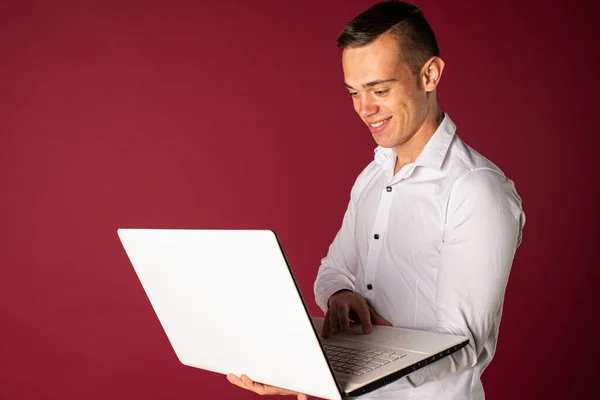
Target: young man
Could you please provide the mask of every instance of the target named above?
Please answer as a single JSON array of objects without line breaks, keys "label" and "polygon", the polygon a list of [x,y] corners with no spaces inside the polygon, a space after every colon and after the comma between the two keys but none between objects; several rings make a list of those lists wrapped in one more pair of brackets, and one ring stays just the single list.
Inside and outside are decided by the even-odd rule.
[{"label": "young man", "polygon": [[[456,134],[456,126],[441,109],[435,96],[444,68],[433,31],[416,6],[398,1],[378,3],[347,24],[337,42],[343,50],[342,59],[345,83],[357,113],[367,126],[377,144],[375,158],[356,179],[342,225],[320,267],[314,287],[317,303],[327,313],[322,335],[326,337],[348,329],[349,318],[361,322],[365,333],[370,333],[372,323],[458,334],[470,337],[470,344],[460,351],[364,397],[370,399],[484,399],[484,393],[480,378],[495,352],[504,294],[515,251],[520,243],[525,218],[514,185],[499,168],[464,143]],[[291,394],[280,389],[229,376],[230,382],[262,394]]]}]

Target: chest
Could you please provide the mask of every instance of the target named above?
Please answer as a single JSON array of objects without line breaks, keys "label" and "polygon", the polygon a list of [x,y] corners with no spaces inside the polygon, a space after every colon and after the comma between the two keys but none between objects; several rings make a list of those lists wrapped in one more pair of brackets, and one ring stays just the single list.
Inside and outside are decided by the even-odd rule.
[{"label": "chest", "polygon": [[443,236],[445,220],[445,209],[444,194],[438,179],[421,180],[417,179],[388,183],[383,176],[372,181],[363,191],[357,200],[356,208],[355,233],[357,244],[365,250],[375,240],[379,241],[384,247],[400,253],[422,253],[437,252],[443,240]]}]

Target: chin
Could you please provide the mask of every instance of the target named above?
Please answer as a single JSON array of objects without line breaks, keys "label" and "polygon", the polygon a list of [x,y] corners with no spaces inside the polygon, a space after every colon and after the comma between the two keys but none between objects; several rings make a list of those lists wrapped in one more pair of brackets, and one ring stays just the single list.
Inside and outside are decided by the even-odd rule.
[{"label": "chin", "polygon": [[392,148],[396,147],[397,144],[393,141],[389,139],[386,140],[386,138],[380,138],[378,139],[374,138],[375,141],[378,146],[385,148]]}]

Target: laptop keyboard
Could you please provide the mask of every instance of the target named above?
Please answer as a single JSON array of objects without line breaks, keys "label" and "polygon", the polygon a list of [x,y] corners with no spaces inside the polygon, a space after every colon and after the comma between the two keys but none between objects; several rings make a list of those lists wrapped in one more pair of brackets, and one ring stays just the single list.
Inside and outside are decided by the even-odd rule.
[{"label": "laptop keyboard", "polygon": [[405,353],[372,348],[363,350],[345,347],[337,345],[324,344],[323,346],[334,370],[345,373],[358,376],[378,368],[405,356]]}]

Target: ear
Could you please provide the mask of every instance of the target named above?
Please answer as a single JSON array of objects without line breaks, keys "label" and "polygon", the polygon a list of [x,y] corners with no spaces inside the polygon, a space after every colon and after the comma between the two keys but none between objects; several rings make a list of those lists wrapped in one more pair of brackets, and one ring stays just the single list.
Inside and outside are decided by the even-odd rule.
[{"label": "ear", "polygon": [[444,69],[445,63],[440,57],[434,56],[429,59],[423,66],[420,74],[422,87],[426,92],[430,92],[434,91],[437,87],[441,79],[442,74]]}]

